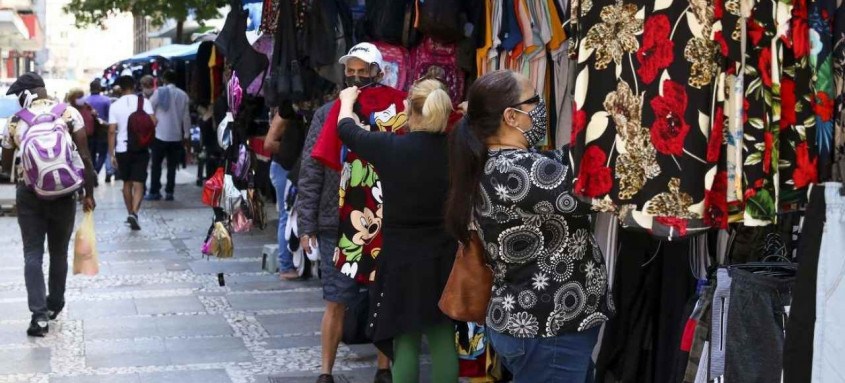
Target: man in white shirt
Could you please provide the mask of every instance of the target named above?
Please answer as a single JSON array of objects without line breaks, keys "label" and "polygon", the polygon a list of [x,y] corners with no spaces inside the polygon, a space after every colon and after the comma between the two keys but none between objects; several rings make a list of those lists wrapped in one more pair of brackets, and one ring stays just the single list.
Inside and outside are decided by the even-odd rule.
[{"label": "man in white shirt", "polygon": [[[49,320],[55,319],[66,305],[64,299],[68,267],[68,248],[74,225],[76,210],[76,192],[72,191],[56,198],[46,199],[39,197],[30,185],[24,182],[24,176],[18,176],[16,199],[17,215],[22,237],[24,257],[24,272],[29,308],[32,313],[32,318],[27,332],[28,336],[43,337],[49,332]],[[61,115],[84,165],[84,178],[82,203],[84,211],[92,211],[96,206],[93,193],[96,176],[87,145],[87,137],[82,116],[73,106],[66,106]],[[25,73],[12,84],[7,93],[17,95],[21,105],[36,117],[53,111],[59,103],[48,97],[43,79],[35,73]],[[29,126],[26,120],[16,115],[7,122],[3,144],[3,169],[23,174],[12,169],[15,151],[20,149]],[[44,285],[43,261],[45,237],[48,245],[50,262],[48,288]]]},{"label": "man in white shirt", "polygon": [[164,85],[155,90],[150,99],[158,122],[156,126],[155,139],[151,148],[152,155],[150,188],[145,200],[161,200],[161,181],[162,163],[166,158],[167,164],[167,181],[165,189],[165,200],[170,201],[174,199],[175,178],[177,169],[183,155],[183,147],[189,143],[191,123],[189,112],[189,98],[186,93],[174,85],[176,73],[171,70],[166,70],[162,78]]},{"label": "man in white shirt", "polygon": [[[109,151],[112,159],[113,165],[117,167],[119,176],[123,181],[123,195],[128,214],[127,222],[133,230],[141,230],[138,221],[138,213],[143,197],[150,155],[148,150],[130,151],[128,147],[129,135],[128,123],[130,115],[138,109],[138,95],[134,93],[135,85],[134,79],[130,76],[121,76],[117,81],[123,95],[111,105],[109,113]],[[155,123],[156,121],[151,103],[147,100],[142,98],[143,106],[143,111],[150,115]]]}]

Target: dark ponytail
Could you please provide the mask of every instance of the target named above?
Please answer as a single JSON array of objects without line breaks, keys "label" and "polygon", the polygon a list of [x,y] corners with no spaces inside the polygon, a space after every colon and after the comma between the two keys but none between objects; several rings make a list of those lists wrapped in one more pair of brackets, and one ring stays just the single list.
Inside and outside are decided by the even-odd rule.
[{"label": "dark ponytail", "polygon": [[449,147],[450,187],[445,209],[445,222],[447,231],[460,241],[465,242],[469,239],[468,227],[477,203],[481,179],[488,158],[487,139],[496,135],[501,124],[504,110],[510,106],[518,103],[521,90],[515,74],[510,71],[493,71],[477,79],[470,88],[468,94],[468,109],[467,114],[450,136]]}]

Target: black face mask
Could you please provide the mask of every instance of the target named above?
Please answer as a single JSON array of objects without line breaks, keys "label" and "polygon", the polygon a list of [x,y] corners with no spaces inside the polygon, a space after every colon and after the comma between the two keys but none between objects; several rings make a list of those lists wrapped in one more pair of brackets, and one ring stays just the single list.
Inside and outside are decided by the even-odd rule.
[{"label": "black face mask", "polygon": [[364,88],[369,87],[375,84],[375,80],[371,77],[345,76],[345,82],[348,87],[356,86],[360,89]]}]

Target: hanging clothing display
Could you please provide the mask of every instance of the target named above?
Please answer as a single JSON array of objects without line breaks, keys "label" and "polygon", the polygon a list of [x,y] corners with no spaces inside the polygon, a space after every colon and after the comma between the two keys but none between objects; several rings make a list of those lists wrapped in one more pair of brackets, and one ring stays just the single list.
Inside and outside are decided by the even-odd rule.
[{"label": "hanging clothing display", "polygon": [[707,157],[713,111],[710,106],[716,72],[716,45],[710,39],[714,18],[712,5],[702,1],[662,1],[644,6],[608,0],[572,3],[572,21],[574,32],[570,42],[576,64],[573,122],[573,162],[577,172],[575,193],[593,200],[594,208],[604,211],[617,211],[624,226],[646,229],[657,237],[675,238],[702,232],[711,226],[704,221],[705,197],[716,183],[716,163]]},{"label": "hanging clothing display", "polygon": [[232,1],[232,9],[227,16],[226,21],[215,42],[215,44],[222,54],[226,56],[229,64],[237,73],[242,83],[248,86],[268,68],[269,62],[266,56],[252,48],[245,34],[246,29],[248,12],[239,8],[240,1]]}]

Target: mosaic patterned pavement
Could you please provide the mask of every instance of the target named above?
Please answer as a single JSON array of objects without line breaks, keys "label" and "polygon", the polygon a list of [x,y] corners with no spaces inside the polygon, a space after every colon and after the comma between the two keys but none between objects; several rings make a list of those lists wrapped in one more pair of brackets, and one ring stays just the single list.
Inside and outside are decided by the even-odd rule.
[{"label": "mosaic patterned pavement", "polygon": [[[19,228],[14,217],[0,217],[0,382],[65,383],[169,383],[222,383],[281,382],[313,382],[320,365],[319,327],[323,306],[319,281],[282,282],[273,274],[262,271],[261,251],[264,244],[275,242],[276,222],[265,230],[235,236],[235,257],[223,260],[202,258],[199,249],[211,219],[211,211],[200,203],[200,188],[193,185],[195,172],[189,169],[180,171],[175,202],[145,202],[140,215],[141,232],[132,232],[123,223],[126,218],[118,183],[103,184],[97,190],[98,207],[95,216],[101,263],[101,274],[95,277],[68,276],[67,308],[50,326],[50,334],[42,339],[28,338],[25,333],[29,318],[23,275],[23,261]],[[371,382],[375,369],[375,350],[370,346],[341,346],[336,369],[340,382]],[[217,273],[225,274],[225,286],[219,286]]]}]

